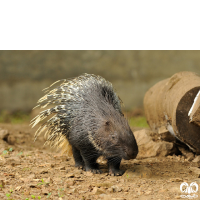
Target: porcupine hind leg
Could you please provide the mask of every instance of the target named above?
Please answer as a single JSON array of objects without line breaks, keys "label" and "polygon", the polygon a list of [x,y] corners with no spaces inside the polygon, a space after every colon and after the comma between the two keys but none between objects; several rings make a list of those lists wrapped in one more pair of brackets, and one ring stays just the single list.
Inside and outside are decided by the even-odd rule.
[{"label": "porcupine hind leg", "polygon": [[73,155],[75,162],[75,167],[82,168],[84,168],[84,162],[79,150],[75,147],[73,145],[72,147]]},{"label": "porcupine hind leg", "polygon": [[119,176],[123,175],[124,171],[125,170],[120,170],[120,168],[121,158],[119,157],[111,157],[107,158],[107,160],[109,169],[109,173],[110,175]]},{"label": "porcupine hind leg", "polygon": [[87,148],[90,149],[89,151],[84,149],[85,150],[81,150],[81,155],[84,161],[85,166],[84,167],[85,171],[90,171],[94,173],[98,174],[102,173],[100,169],[99,170],[99,165],[100,164],[96,163],[96,161],[99,156],[98,152],[94,149]]}]

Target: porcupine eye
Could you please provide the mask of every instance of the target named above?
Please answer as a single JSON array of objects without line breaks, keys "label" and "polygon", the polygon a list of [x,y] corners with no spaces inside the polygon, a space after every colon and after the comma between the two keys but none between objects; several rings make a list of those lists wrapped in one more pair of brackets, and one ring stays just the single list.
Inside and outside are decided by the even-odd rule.
[{"label": "porcupine eye", "polygon": [[110,124],[110,122],[108,121],[106,121],[106,126],[109,126]]},{"label": "porcupine eye", "polygon": [[107,137],[110,138],[110,141],[113,141],[111,142],[115,144],[116,143],[118,139],[117,138],[117,134],[114,130],[112,125],[110,121],[106,121],[105,124],[105,130],[107,134],[106,138]]}]

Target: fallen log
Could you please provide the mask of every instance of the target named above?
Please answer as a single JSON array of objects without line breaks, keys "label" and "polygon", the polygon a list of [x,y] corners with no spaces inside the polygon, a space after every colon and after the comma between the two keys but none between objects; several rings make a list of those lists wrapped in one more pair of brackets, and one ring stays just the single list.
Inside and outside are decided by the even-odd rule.
[{"label": "fallen log", "polygon": [[144,99],[144,105],[145,115],[148,123],[150,127],[153,131],[158,133],[164,127],[176,138],[180,141],[186,144],[190,149],[200,155],[200,90],[200,77],[194,73],[190,72],[180,72],[173,75],[172,77],[159,82],[149,89],[146,93]]}]

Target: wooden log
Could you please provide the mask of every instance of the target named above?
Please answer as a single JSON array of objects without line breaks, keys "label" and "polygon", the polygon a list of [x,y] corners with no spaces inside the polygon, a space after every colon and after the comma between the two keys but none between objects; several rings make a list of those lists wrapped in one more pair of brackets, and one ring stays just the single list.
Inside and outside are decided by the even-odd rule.
[{"label": "wooden log", "polygon": [[200,94],[198,95],[200,88],[200,77],[194,73],[190,72],[180,72],[173,75],[172,77],[159,82],[149,89],[146,93],[144,99],[144,105],[145,115],[148,123],[150,127],[154,132],[158,132],[163,126],[167,128],[170,133],[179,140],[186,144],[188,147],[198,154],[200,154],[200,110],[199,106],[200,100]]}]

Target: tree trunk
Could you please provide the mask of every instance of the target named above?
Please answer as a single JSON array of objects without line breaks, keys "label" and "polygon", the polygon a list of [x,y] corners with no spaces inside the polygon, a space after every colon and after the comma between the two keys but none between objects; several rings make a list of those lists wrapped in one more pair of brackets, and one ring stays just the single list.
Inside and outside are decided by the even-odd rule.
[{"label": "tree trunk", "polygon": [[186,144],[191,149],[198,154],[200,154],[200,110],[199,106],[200,100],[200,94],[198,93],[200,90],[200,77],[195,74],[191,72],[181,72],[173,75],[172,77],[159,82],[147,91],[144,98],[144,108],[147,121],[151,129],[155,132],[159,132],[159,129],[166,127],[171,134],[179,140]]}]

